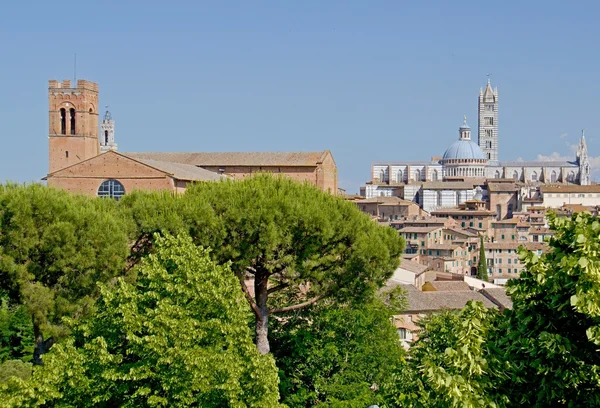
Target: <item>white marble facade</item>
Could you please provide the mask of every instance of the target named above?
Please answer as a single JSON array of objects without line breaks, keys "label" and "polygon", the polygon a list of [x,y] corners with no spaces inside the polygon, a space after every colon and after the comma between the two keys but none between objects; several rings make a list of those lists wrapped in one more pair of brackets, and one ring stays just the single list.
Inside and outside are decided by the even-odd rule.
[{"label": "white marble facade", "polygon": [[520,161],[506,162],[498,161],[498,89],[492,90],[489,80],[485,92],[480,91],[479,108],[478,143],[471,141],[471,132],[465,118],[459,129],[459,138],[447,148],[442,157],[434,158],[430,161],[414,162],[379,162],[372,165],[371,181],[362,189],[367,198],[379,196],[397,196],[417,203],[427,211],[445,207],[453,207],[473,197],[477,186],[483,186],[486,179],[512,179],[516,182],[528,184],[574,184],[589,185],[591,172],[585,139],[583,133],[574,161]]}]

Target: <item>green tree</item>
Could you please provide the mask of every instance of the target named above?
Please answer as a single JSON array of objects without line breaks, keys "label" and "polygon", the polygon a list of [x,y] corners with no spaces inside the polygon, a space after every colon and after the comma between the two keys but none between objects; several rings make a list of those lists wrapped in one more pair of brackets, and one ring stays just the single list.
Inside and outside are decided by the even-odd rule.
[{"label": "green tree", "polygon": [[380,227],[357,209],[355,204],[321,191],[310,185],[298,183],[286,177],[261,174],[243,180],[201,183],[190,186],[184,195],[172,197],[149,194],[140,194],[130,198],[125,197],[119,205],[132,216],[135,234],[142,237],[139,253],[148,253],[151,242],[149,238],[153,232],[170,233],[184,231],[192,236],[196,245],[212,248],[211,256],[220,263],[231,262],[231,269],[237,277],[256,318],[255,330],[257,347],[263,354],[269,352],[268,327],[269,317],[309,306],[326,297],[334,297],[341,300],[361,297],[373,292],[386,281],[398,264],[403,245],[402,237],[390,227]]},{"label": "green tree", "polygon": [[480,241],[479,258],[477,270],[477,278],[488,282],[487,263],[485,252],[484,242],[483,235],[480,235]]},{"label": "green tree", "polygon": [[280,372],[280,386],[282,402],[292,408],[309,406],[350,407],[362,408],[375,404],[383,404],[389,391],[385,386],[392,383],[394,374],[405,367],[404,352],[390,317],[398,310],[388,306],[376,296],[364,302],[356,303],[336,303],[330,299],[275,321],[272,331],[273,352]]},{"label": "green tree", "polygon": [[550,250],[542,255],[523,250],[520,254],[525,266],[518,279],[510,282],[508,290],[512,297],[513,307],[504,326],[504,332],[497,342],[502,349],[508,365],[504,386],[514,406],[544,407],[548,406],[593,407],[600,406],[600,356],[598,352],[600,324],[600,239],[600,222],[589,214],[580,213],[567,220],[549,215],[549,225],[555,231],[555,235],[549,242]]},{"label": "green tree", "polygon": [[0,384],[7,383],[11,377],[16,377],[22,380],[27,380],[30,378],[32,370],[32,364],[24,362],[21,360],[8,360],[0,364]]},{"label": "green tree", "polygon": [[33,328],[31,316],[23,305],[17,305],[9,306],[8,298],[4,297],[0,299],[0,363],[9,360],[14,360],[18,359],[28,361],[31,359],[34,347]]},{"label": "green tree", "polygon": [[[403,245],[402,239],[396,231],[388,227],[380,227],[359,211],[355,204],[321,191],[313,186],[296,182],[288,178],[262,174],[244,180],[197,184],[186,191],[186,199],[207,202],[221,222],[225,233],[219,245],[213,245],[216,258],[222,262],[229,261],[256,316],[256,343],[260,353],[269,353],[268,326],[269,316],[299,309],[310,305],[326,297],[353,298],[372,292],[384,284],[398,264]],[[253,283],[253,297],[247,285],[249,275]]]},{"label": "green tree", "polygon": [[43,333],[53,336],[66,335],[61,320],[62,316],[81,316],[88,313],[97,292],[97,282],[106,282],[122,271],[128,251],[127,236],[119,219],[114,215],[116,208],[112,200],[96,200],[34,184],[25,187],[14,185],[0,186],[0,289],[8,294],[11,304],[23,304],[32,318],[35,343],[34,362],[40,362],[39,356],[53,343],[50,339],[44,340]]},{"label": "green tree", "polygon": [[37,368],[31,382],[12,380],[3,389],[3,400],[14,406],[133,407],[260,407],[269,408],[278,406],[277,373],[272,356],[261,356],[252,341],[251,331],[248,326],[249,311],[236,279],[226,266],[219,266],[210,260],[209,252],[194,245],[190,237],[155,237],[155,252],[143,259],[138,268],[137,282],[131,284],[121,277],[114,286],[102,286],[97,309],[93,316],[77,323],[73,331],[75,339],[62,344],[57,344],[46,357],[44,366]]},{"label": "green tree", "polygon": [[408,380],[404,377],[404,383],[399,384],[394,406],[411,407],[491,408],[505,406],[506,399],[499,391],[496,383],[498,362],[497,355],[489,346],[493,338],[494,328],[501,317],[496,310],[488,310],[479,302],[470,301],[462,311],[445,311],[431,315],[419,322],[421,329],[418,340],[414,342],[409,352],[410,375]]}]

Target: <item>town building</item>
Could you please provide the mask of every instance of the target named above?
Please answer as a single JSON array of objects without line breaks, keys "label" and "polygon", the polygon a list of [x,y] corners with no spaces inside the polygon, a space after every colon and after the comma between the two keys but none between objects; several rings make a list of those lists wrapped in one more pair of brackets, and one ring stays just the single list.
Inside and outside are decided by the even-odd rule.
[{"label": "town building", "polygon": [[[496,202],[490,209],[496,210],[497,205],[502,218],[509,217],[509,205],[513,206],[513,212],[518,210],[515,206],[519,189],[513,187],[509,190],[502,190],[502,179],[509,179],[513,183],[529,186],[543,184],[590,185],[590,166],[585,138],[583,134],[574,161],[499,161],[498,108],[498,89],[492,89],[489,79],[485,90],[480,90],[478,105],[478,139],[476,144],[471,138],[471,130],[465,118],[458,131],[459,135],[458,139],[450,145],[442,156],[434,156],[431,160],[412,162],[394,161],[373,163],[371,169],[371,180],[360,190],[367,199],[377,196],[395,196],[417,203],[426,211],[431,212],[441,208],[454,207],[475,197],[477,186],[485,189],[484,197],[489,193],[488,187],[494,190]],[[498,184],[491,182],[497,180]]]},{"label": "town building", "polygon": [[284,175],[300,182],[307,182],[324,191],[338,194],[336,164],[330,151],[312,152],[253,152],[219,153],[194,152],[178,153],[155,152],[145,153],[119,153],[115,137],[115,122],[110,112],[106,112],[99,129],[98,117],[99,95],[98,83],[80,79],[73,85],[70,80],[61,81],[50,80],[48,89],[49,111],[49,170],[45,179],[48,185],[76,193],[117,199],[128,192],[135,190],[165,190],[177,192],[183,192],[189,183],[227,179],[242,179],[258,172],[269,172]]},{"label": "town building", "polygon": [[594,206],[600,204],[600,185],[594,184],[596,185],[555,185],[541,186],[540,191],[543,204],[543,207],[550,208],[559,208],[565,205],[571,205]]}]

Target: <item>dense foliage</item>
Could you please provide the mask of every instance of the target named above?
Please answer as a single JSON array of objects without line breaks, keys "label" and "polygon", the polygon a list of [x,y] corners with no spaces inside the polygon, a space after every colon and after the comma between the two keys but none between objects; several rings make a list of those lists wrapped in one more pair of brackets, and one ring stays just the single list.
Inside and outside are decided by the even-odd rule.
[{"label": "dense foliage", "polygon": [[8,296],[10,303],[23,305],[32,318],[35,339],[38,345],[43,341],[42,333],[57,336],[66,335],[61,320],[62,316],[80,316],[88,313],[93,304],[98,282],[106,282],[121,272],[127,255],[127,237],[121,222],[115,215],[115,204],[109,200],[96,200],[33,184],[25,187],[14,185],[0,186],[0,289]]},{"label": "dense foliage", "polygon": [[74,336],[70,341],[55,346],[42,367],[38,368],[30,382],[13,380],[5,390],[3,400],[13,406],[33,406],[52,405],[80,407],[104,406],[109,407],[186,407],[191,406],[214,407],[260,407],[269,408],[278,406],[277,373],[272,356],[261,356],[253,344],[249,328],[244,324],[248,317],[247,306],[233,273],[209,260],[208,252],[195,246],[189,238],[157,237],[156,252],[142,260],[135,285],[120,279],[114,287],[103,286],[97,309],[93,316],[75,325]]},{"label": "dense foliage", "polygon": [[[40,186],[0,186],[0,406],[172,406],[277,407],[280,399],[290,407],[365,407],[375,403],[382,407],[600,407],[600,221],[589,214],[578,214],[567,220],[550,216],[550,227],[557,232],[545,254],[520,251],[524,267],[520,279],[509,282],[514,309],[500,312],[472,302],[460,311],[446,311],[421,318],[419,338],[407,353],[402,350],[390,318],[397,310],[375,295],[397,265],[403,242],[394,230],[380,227],[358,211],[354,204],[284,178],[260,175],[242,181],[198,184],[182,195],[136,192],[117,202],[75,196]],[[32,367],[32,359],[46,342],[41,334],[54,336],[58,342],[43,358],[44,365]],[[254,319],[257,350],[249,325]],[[478,270],[487,272],[483,253]]]},{"label": "dense foliage", "polygon": [[495,379],[496,354],[491,350],[488,343],[493,337],[491,333],[501,316],[495,311],[486,309],[481,303],[469,302],[462,311],[446,311],[429,316],[420,322],[422,328],[419,339],[409,351],[409,381],[399,385],[398,402],[400,406],[411,407],[440,407],[490,408],[504,406],[505,398],[497,393]]},{"label": "dense foliage", "polygon": [[311,406],[350,407],[363,408],[377,403],[383,404],[390,391],[385,386],[393,382],[393,376],[396,371],[401,371],[405,363],[404,358],[405,353],[398,339],[398,335],[390,317],[398,310],[385,303],[378,297],[373,297],[365,302],[357,303],[336,303],[330,300],[298,312],[284,319],[277,320],[273,329],[273,351],[280,373],[282,402],[291,408]]},{"label": "dense foliage", "polygon": [[34,345],[32,319],[24,305],[16,304],[10,305],[7,296],[0,298],[0,363],[10,360],[15,360],[30,361],[32,356]]},{"label": "dense foliage", "polygon": [[526,266],[519,280],[509,287],[515,305],[505,325],[505,331],[498,341],[509,364],[507,369],[510,374],[505,383],[508,394],[514,406],[527,406],[538,407],[549,406],[594,407],[600,406],[600,356],[598,352],[600,337],[600,222],[589,214],[573,215],[572,220],[557,218],[551,215],[550,224],[557,234],[549,242],[551,251],[540,256],[531,252],[521,252]]},{"label": "dense foliage", "polygon": [[124,198],[120,204],[123,212],[131,214],[135,225],[138,253],[148,253],[149,235],[154,232],[179,232],[184,230],[192,236],[197,245],[212,248],[211,256],[220,263],[231,262],[231,268],[237,277],[256,318],[256,343],[262,353],[269,352],[268,329],[269,317],[308,306],[324,298],[331,297],[339,300],[354,299],[374,293],[390,276],[398,264],[404,241],[393,229],[380,227],[359,211],[355,204],[321,191],[311,185],[298,183],[286,177],[261,174],[242,180],[213,183],[199,183],[187,189],[183,196],[175,197],[162,193],[138,194]]}]

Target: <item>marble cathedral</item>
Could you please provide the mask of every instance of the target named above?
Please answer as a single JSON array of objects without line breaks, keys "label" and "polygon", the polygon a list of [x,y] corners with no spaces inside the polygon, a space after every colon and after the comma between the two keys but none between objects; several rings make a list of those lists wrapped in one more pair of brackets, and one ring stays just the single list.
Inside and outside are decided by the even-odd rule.
[{"label": "marble cathedral", "polygon": [[433,157],[431,161],[408,162],[383,162],[373,163],[371,179],[363,188],[363,194],[368,198],[380,196],[395,196],[418,203],[425,211],[432,211],[440,208],[456,206],[470,199],[485,197],[485,184],[494,179],[512,179],[515,184],[523,186],[562,183],[585,185],[590,185],[590,169],[585,138],[582,132],[581,140],[574,161],[499,161],[498,114],[498,89],[493,89],[488,78],[487,87],[479,91],[478,116],[478,139],[476,144],[471,138],[471,130],[465,118],[459,129],[459,138],[449,146],[442,157]]}]

